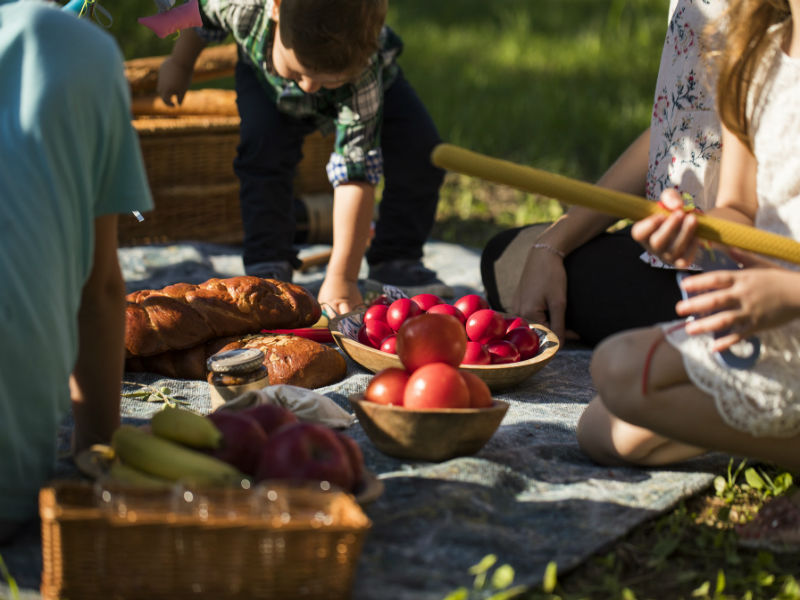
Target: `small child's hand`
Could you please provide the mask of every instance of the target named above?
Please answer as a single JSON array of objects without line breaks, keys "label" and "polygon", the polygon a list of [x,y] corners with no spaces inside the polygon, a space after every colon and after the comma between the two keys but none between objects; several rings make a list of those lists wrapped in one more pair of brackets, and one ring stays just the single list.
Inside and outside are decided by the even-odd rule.
[{"label": "small child's hand", "polygon": [[324,308],[328,307],[338,314],[343,314],[351,311],[363,303],[363,299],[359,290],[356,282],[334,277],[328,276],[323,282],[318,295],[318,301]]},{"label": "small child's hand", "polygon": [[641,244],[651,253],[659,257],[662,261],[673,264],[679,268],[688,268],[692,263],[699,244],[699,238],[695,235],[697,220],[694,214],[685,210],[682,199],[676,190],[668,189],[663,192],[660,199],[661,205],[671,212],[667,213],[658,213],[635,223],[632,229],[632,237]]},{"label": "small child's hand", "polygon": [[[193,70],[181,64],[172,57],[169,57],[164,60],[159,70],[158,79],[156,89],[158,95],[164,102],[168,106],[180,105],[191,82]],[[173,97],[176,97],[176,103],[173,103]]]},{"label": "small child's hand", "polygon": [[703,315],[686,323],[686,333],[691,334],[728,332],[714,342],[714,350],[723,351],[735,343],[762,330],[778,327],[795,319],[800,315],[800,295],[794,291],[800,289],[800,274],[781,268],[752,268],[737,270],[715,270],[684,278],[681,284],[684,290],[692,295],[689,299],[678,302],[675,312],[680,316]]}]

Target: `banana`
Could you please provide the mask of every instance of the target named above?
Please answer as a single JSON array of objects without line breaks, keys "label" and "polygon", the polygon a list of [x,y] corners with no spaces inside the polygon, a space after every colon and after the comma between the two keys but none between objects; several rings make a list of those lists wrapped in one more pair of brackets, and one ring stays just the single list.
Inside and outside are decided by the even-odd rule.
[{"label": "banana", "polygon": [[174,483],[165,479],[153,476],[132,467],[116,459],[110,466],[108,473],[109,478],[115,482],[126,484],[135,487],[140,488],[159,489],[169,487]]},{"label": "banana", "polygon": [[105,444],[94,444],[90,447],[90,451],[93,453],[101,460],[109,462],[113,461],[115,457],[113,449],[109,446]]},{"label": "banana", "polygon": [[158,436],[194,448],[215,449],[219,447],[222,440],[222,434],[213,422],[204,416],[186,409],[166,405],[163,409],[153,415],[151,424],[152,432]]},{"label": "banana", "polygon": [[237,469],[225,462],[174,442],[146,432],[129,425],[122,425],[112,435],[112,447],[121,461],[132,467],[151,475],[171,481],[184,480],[188,483],[199,485],[227,485],[241,482],[244,477]]}]

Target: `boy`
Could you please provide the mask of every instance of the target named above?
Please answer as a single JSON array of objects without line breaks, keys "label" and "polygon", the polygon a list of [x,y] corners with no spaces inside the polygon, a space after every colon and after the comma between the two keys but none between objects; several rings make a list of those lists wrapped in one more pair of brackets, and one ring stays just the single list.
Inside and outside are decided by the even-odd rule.
[{"label": "boy", "polygon": [[204,28],[184,31],[159,72],[158,93],[169,106],[174,95],[180,103],[190,83],[195,60],[208,41],[218,41],[232,34],[240,50],[236,73],[237,104],[241,118],[241,140],[233,167],[240,180],[240,198],[244,229],[244,263],[247,274],[291,280],[292,268],[300,265],[293,244],[295,226],[292,205],[292,181],[305,136],[317,129],[336,132],[335,149],[326,168],[334,188],[333,251],[319,295],[320,303],[338,313],[350,311],[363,301],[357,285],[359,268],[368,243],[374,207],[375,186],[385,173],[385,185],[375,235],[366,253],[370,280],[398,286],[413,294],[423,290],[447,296],[451,291],[421,264],[422,247],[433,224],[443,172],[430,164],[430,152],[439,140],[434,124],[395,61],[402,43],[384,24],[388,0],[246,0],[234,4],[227,0],[199,0]]}]

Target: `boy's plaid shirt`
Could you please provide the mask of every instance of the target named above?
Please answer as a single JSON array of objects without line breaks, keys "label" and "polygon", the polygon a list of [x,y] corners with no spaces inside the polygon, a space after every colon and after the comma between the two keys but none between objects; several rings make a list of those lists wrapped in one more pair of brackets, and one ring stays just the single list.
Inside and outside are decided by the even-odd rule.
[{"label": "boy's plaid shirt", "polygon": [[387,27],[382,28],[379,43],[379,51],[373,55],[367,68],[355,82],[331,90],[323,88],[312,94],[304,93],[294,81],[282,78],[274,72],[271,54],[276,22],[271,19],[273,0],[199,0],[204,26],[197,29],[198,34],[208,42],[223,41],[230,33],[238,45],[245,60],[255,67],[256,72],[281,111],[299,118],[312,118],[323,133],[335,132],[334,152],[331,156],[327,166],[328,177],[334,186],[350,181],[367,181],[376,185],[383,173],[383,161],[380,146],[380,128],[383,112],[384,92],[400,70],[394,61],[402,49],[402,40]]}]

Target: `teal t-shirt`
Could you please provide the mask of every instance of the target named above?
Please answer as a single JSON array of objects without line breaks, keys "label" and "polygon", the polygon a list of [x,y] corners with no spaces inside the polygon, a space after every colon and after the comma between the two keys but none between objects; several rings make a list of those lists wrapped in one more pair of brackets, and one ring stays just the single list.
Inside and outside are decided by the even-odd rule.
[{"label": "teal t-shirt", "polygon": [[78,340],[77,315],[83,286],[92,268],[95,217],[153,207],[138,142],[130,121],[130,101],[121,55],[113,38],[92,23],[62,10],[56,3],[0,1],[0,235],[0,459],[0,519],[17,520],[36,515],[38,490],[54,472],[58,426],[70,407],[68,379],[77,357]]}]

